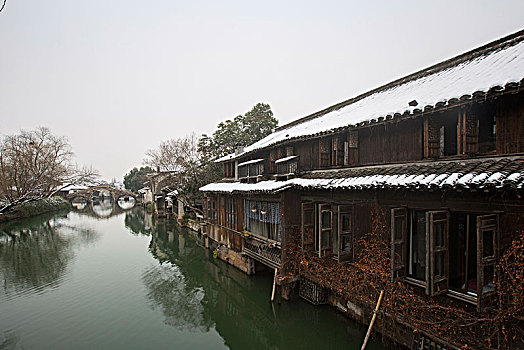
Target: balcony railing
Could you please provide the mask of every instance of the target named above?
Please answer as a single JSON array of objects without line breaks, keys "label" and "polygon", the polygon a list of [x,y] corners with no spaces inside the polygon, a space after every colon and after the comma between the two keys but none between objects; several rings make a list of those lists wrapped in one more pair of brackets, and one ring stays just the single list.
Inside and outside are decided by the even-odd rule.
[{"label": "balcony railing", "polygon": [[280,266],[281,258],[281,249],[279,244],[275,242],[271,241],[267,241],[261,238],[253,236],[244,237],[244,246],[243,253],[252,258],[268,266],[273,268],[277,268]]}]

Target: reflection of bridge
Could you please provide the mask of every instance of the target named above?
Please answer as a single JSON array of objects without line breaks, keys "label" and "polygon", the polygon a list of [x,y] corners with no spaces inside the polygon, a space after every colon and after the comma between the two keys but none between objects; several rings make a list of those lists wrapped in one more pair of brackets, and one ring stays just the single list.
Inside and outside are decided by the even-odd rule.
[{"label": "reflection of bridge", "polygon": [[91,202],[94,196],[99,197],[101,192],[109,192],[115,203],[120,197],[131,197],[137,200],[137,194],[127,190],[123,190],[118,188],[107,185],[99,185],[97,186],[93,186],[86,189],[80,190],[66,195],[66,198],[71,201],[76,198],[81,198],[88,202]]},{"label": "reflection of bridge", "polygon": [[108,218],[114,216],[119,215],[134,207],[134,205],[127,208],[121,207],[119,202],[115,202],[106,197],[104,200],[98,200],[96,199],[91,202],[87,202],[77,203],[73,202],[73,207],[75,208],[75,212],[93,217],[100,218]]}]

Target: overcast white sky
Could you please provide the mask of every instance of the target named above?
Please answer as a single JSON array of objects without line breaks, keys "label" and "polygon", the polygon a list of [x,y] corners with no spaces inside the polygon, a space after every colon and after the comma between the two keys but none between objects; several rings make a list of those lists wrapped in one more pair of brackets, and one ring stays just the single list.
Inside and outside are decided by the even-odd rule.
[{"label": "overcast white sky", "polygon": [[283,1],[119,0],[7,0],[6,7],[0,14],[0,134],[8,134],[45,125],[55,134],[68,136],[80,164],[94,165],[104,177],[121,179],[132,167],[141,165],[145,151],[158,145],[160,141],[190,134],[212,133],[219,122],[247,112],[257,102],[269,103],[281,125],[463,52],[524,28],[524,1],[459,1]]}]

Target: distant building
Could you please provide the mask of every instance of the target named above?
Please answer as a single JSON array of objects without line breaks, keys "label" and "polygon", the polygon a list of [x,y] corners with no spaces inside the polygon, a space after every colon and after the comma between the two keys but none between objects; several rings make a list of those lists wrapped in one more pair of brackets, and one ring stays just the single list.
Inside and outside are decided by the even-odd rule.
[{"label": "distant building", "polygon": [[147,186],[138,190],[139,197],[142,204],[147,205],[152,203],[153,199],[152,191],[151,191],[150,187],[147,187]]}]

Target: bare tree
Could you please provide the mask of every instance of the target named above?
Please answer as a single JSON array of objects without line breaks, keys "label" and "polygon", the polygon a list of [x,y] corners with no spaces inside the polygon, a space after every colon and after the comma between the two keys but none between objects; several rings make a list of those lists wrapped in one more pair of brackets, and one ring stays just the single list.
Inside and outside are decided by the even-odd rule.
[{"label": "bare tree", "polygon": [[175,179],[171,185],[176,188],[182,200],[188,204],[192,203],[200,195],[198,188],[209,181],[209,176],[206,170],[206,164],[202,161],[203,157],[202,153],[199,148],[199,139],[194,133],[190,135],[176,139],[172,139],[162,142],[157,148],[146,151],[146,157],[143,162],[147,165],[158,171],[172,173],[171,179]]},{"label": "bare tree", "polygon": [[143,163],[159,171],[183,172],[187,169],[192,168],[198,165],[200,161],[200,153],[198,149],[198,139],[194,133],[191,135],[176,139],[172,139],[162,142],[157,148],[146,151],[146,157]]},{"label": "bare tree", "polygon": [[81,168],[72,162],[73,153],[67,138],[54,136],[47,128],[42,127],[31,131],[22,131],[18,134],[4,136],[0,143],[0,214],[15,205],[52,196],[66,185],[93,180],[99,175],[94,169],[85,167]]}]

